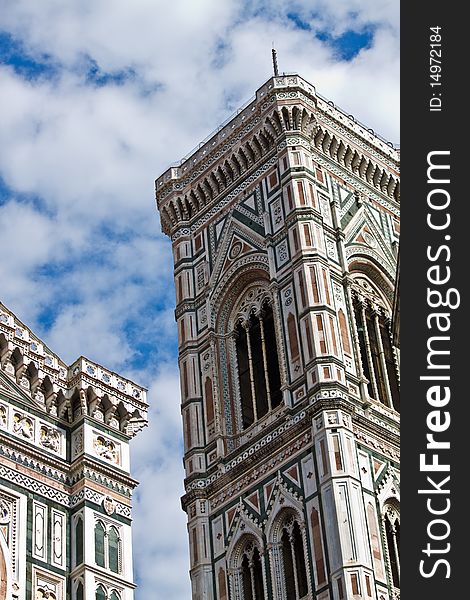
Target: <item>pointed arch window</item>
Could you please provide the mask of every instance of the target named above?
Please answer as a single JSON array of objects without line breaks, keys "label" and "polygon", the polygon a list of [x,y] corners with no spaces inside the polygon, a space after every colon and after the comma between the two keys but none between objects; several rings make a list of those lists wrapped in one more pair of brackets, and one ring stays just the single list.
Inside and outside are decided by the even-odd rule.
[{"label": "pointed arch window", "polygon": [[105,527],[101,521],[98,521],[95,526],[95,561],[97,565],[101,567],[105,567],[105,538],[106,532]]},{"label": "pointed arch window", "polygon": [[387,546],[390,572],[392,583],[395,588],[400,588],[400,557],[399,553],[400,549],[400,520],[399,509],[393,505],[388,505],[385,511],[384,520],[385,534]]},{"label": "pointed arch window", "polygon": [[95,600],[107,600],[107,596],[105,588],[101,585],[99,585],[96,591]]},{"label": "pointed arch window", "polygon": [[261,309],[256,314],[252,314],[246,319],[238,322],[235,328],[235,339],[243,429],[247,428],[274,408],[280,404],[282,397],[273,312],[270,303],[265,301]]},{"label": "pointed arch window", "polygon": [[84,600],[84,591],[82,582],[79,582],[76,589],[76,593],[75,596],[76,600]]},{"label": "pointed arch window", "polygon": [[118,530],[114,527],[110,527],[108,535],[108,557],[109,569],[115,573],[119,573],[119,564],[120,560],[119,553],[120,540]]},{"label": "pointed arch window", "polygon": [[75,525],[75,566],[79,565],[83,563],[83,520],[81,516],[77,518]]},{"label": "pointed arch window", "polygon": [[363,372],[368,381],[368,392],[370,397],[398,411],[400,410],[399,382],[393,351],[391,333],[389,323],[383,310],[367,298],[356,295],[353,302],[360,351],[361,355]]},{"label": "pointed arch window", "polygon": [[95,527],[95,562],[97,566],[107,569],[117,574],[121,572],[121,540],[119,528],[111,524],[105,524],[102,520],[97,520]]},{"label": "pointed arch window", "polygon": [[263,572],[260,552],[258,548],[251,540],[246,546],[242,555],[241,566],[241,579],[243,590],[243,596],[244,600],[264,600],[264,591]]},{"label": "pointed arch window", "polygon": [[298,521],[291,516],[284,525],[281,538],[284,575],[287,597],[290,600],[299,600],[307,596],[308,592],[308,584],[303,539],[302,533]]}]

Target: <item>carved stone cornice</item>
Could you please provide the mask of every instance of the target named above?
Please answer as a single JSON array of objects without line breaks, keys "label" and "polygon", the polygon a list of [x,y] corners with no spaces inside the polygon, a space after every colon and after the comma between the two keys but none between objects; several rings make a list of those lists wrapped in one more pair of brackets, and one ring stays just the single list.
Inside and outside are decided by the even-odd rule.
[{"label": "carved stone cornice", "polygon": [[131,491],[138,485],[137,481],[120,470],[110,465],[105,465],[90,457],[81,457],[74,462],[70,469],[69,476],[70,485],[75,485],[77,481],[84,477],[89,477],[97,481],[104,481],[109,482],[109,485],[118,485],[129,490],[125,495],[130,495]]},{"label": "carved stone cornice", "polygon": [[[212,498],[216,495],[222,493],[225,488],[237,488],[237,493],[253,484],[253,475],[256,471],[256,479],[266,476],[276,468],[278,458],[280,465],[287,456],[293,456],[311,442],[311,421],[323,411],[340,410],[351,415],[353,431],[358,441],[395,460],[399,461],[399,436],[397,422],[393,415],[380,414],[372,407],[367,414],[358,412],[362,410],[357,400],[348,398],[346,393],[342,396],[337,394],[337,390],[323,390],[318,393],[312,404],[296,415],[287,415],[285,422],[274,427],[271,431],[239,448],[209,470],[206,475],[194,474],[185,481],[186,493],[181,500],[184,510],[196,498]],[[286,455],[284,448],[299,445]],[[244,484],[236,483],[244,480]],[[265,466],[269,463],[274,463],[270,466]]]},{"label": "carved stone cornice", "polygon": [[137,485],[137,481],[111,466],[101,464],[95,460],[82,457],[71,466],[66,460],[54,459],[45,455],[38,458],[38,452],[26,443],[18,442],[9,437],[4,441],[0,437],[0,455],[13,466],[20,468],[25,477],[30,471],[32,476],[39,476],[42,482],[46,485],[56,486],[60,483],[65,493],[68,489],[71,493],[74,487],[80,482],[87,479],[130,498],[132,491]]},{"label": "carved stone cornice", "polygon": [[26,441],[14,438],[0,431],[0,455],[22,465],[27,466],[36,471],[51,477],[56,480],[65,482],[69,468],[69,464],[66,460],[59,457],[56,458],[44,452],[41,452],[35,447]]},{"label": "carved stone cornice", "polygon": [[[371,130],[361,125],[352,117],[318,96],[313,86],[298,76],[273,77],[258,91],[254,100],[230,120],[179,165],[169,169],[156,180],[156,198],[161,217],[163,231],[174,238],[175,232],[182,227],[195,229],[195,218],[202,214],[206,217],[216,205],[220,214],[220,198],[232,197],[239,183],[248,178],[253,179],[254,170],[288,144],[293,144],[292,134],[297,136],[296,143],[326,156],[334,163],[386,197],[396,206],[399,196],[398,155],[395,149],[381,139]],[[181,235],[188,234],[185,228]]]},{"label": "carved stone cornice", "polygon": [[76,417],[85,414],[91,416],[98,412],[106,424],[132,437],[147,424],[147,414],[146,389],[84,357],[79,358],[69,367],[55,354],[27,327],[10,311],[0,302],[0,371],[11,381],[12,391],[16,398],[29,405],[31,409],[55,417],[62,425],[71,425]]}]

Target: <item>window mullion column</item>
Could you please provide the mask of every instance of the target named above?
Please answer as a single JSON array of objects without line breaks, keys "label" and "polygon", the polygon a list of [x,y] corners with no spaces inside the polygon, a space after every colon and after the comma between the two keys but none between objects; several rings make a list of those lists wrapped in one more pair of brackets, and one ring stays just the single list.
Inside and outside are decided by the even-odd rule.
[{"label": "window mullion column", "polygon": [[[240,364],[237,347],[237,339],[239,335],[236,329],[229,334],[228,339],[234,350],[236,367],[237,375],[237,384],[238,390],[240,397],[240,401],[242,394],[241,386],[240,369]],[[239,431],[243,431],[243,414],[242,401],[234,404],[235,420],[234,427]]]},{"label": "window mullion column", "polygon": [[249,321],[247,321],[242,325],[245,329],[247,338],[247,346],[249,367],[250,379],[252,398],[253,407],[254,423],[258,420],[257,412],[255,387],[254,376],[253,363],[252,358],[251,343],[249,329]]},{"label": "window mullion column", "polygon": [[267,548],[268,548],[269,563],[273,577],[273,585],[275,593],[274,597],[278,600],[285,600],[286,596],[286,588],[285,579],[280,576],[282,572],[281,561],[281,543],[270,543]]},{"label": "window mullion column", "polygon": [[250,560],[249,564],[250,574],[250,580],[251,584],[252,596],[253,600],[258,600],[256,597],[255,578],[254,567],[253,556]]},{"label": "window mullion column", "polygon": [[396,537],[396,530],[395,523],[394,523],[392,524],[391,525],[392,535],[394,547],[395,557],[397,567],[398,577],[400,581],[400,560],[399,556],[398,545]]},{"label": "window mullion column", "polygon": [[275,333],[275,337],[278,341],[277,344],[278,364],[281,387],[281,391],[284,395],[284,390],[287,390],[288,382],[288,368],[286,358],[284,344],[280,342],[283,338],[283,334],[281,322],[282,322],[281,318],[276,318],[282,315],[282,310],[279,301],[277,287],[271,286],[273,303],[272,305]]},{"label": "window mullion column", "polygon": [[262,348],[263,362],[266,390],[268,407],[268,411],[272,411],[272,406],[270,390],[268,369],[267,358],[267,352],[265,342],[264,325],[263,320],[261,314],[259,317],[260,328],[260,332]]},{"label": "window mullion column", "polygon": [[363,328],[365,345],[366,346],[367,362],[368,362],[372,388],[374,393],[375,400],[379,402],[380,400],[377,383],[375,376],[374,365],[372,357],[371,347],[370,342],[367,325],[367,320],[365,308],[365,302],[363,299],[359,299],[359,303],[361,319],[361,324]]},{"label": "window mullion column", "polygon": [[289,535],[290,548],[292,557],[294,580],[296,599],[299,600],[300,598],[300,593],[298,580],[297,563],[295,554],[294,543],[293,530]]},{"label": "window mullion column", "polygon": [[378,307],[373,306],[372,310],[373,316],[378,348],[379,352],[379,356],[385,388],[387,404],[388,407],[393,408],[393,402],[391,394],[390,385],[387,369],[384,350],[381,336],[379,316],[378,311]]},{"label": "window mullion column", "polygon": [[230,598],[233,598],[235,600],[243,600],[243,586],[241,581],[242,577],[241,573],[241,569],[233,569],[235,570],[228,569],[229,588],[229,592]]},{"label": "window mullion column", "polygon": [[347,308],[347,312],[349,313],[351,320],[351,326],[350,330],[352,334],[352,339],[354,347],[354,353],[356,367],[360,382],[360,391],[362,399],[366,401],[369,396],[364,371],[363,361],[365,357],[362,356],[357,328],[359,324],[356,321],[354,306],[351,290],[351,284],[349,278],[346,278],[344,283]]},{"label": "window mullion column", "polygon": [[109,569],[109,546],[108,531],[106,528],[104,535],[104,564],[106,569]]},{"label": "window mullion column", "polygon": [[[393,337],[391,331],[391,316],[386,314],[385,321],[385,335],[387,335],[390,343],[391,353],[391,359],[393,362],[394,371],[397,381],[398,385],[400,385],[400,367],[399,352],[398,348],[394,344]],[[383,344],[383,337],[382,342]]]}]

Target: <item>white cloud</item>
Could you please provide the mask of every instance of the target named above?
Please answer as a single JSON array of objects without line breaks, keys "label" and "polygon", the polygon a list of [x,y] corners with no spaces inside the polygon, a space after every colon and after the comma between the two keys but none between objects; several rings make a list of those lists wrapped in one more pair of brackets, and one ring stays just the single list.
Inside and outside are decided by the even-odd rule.
[{"label": "white cloud", "polygon": [[159,374],[149,389],[149,394],[153,401],[150,412],[152,426],[141,433],[132,443],[131,450],[132,454],[133,474],[142,482],[134,499],[134,553],[137,579],[139,584],[139,597],[155,600],[177,600],[190,597],[187,573],[188,567],[188,549],[185,516],[181,509],[179,499],[184,491],[182,483],[184,475],[181,458],[182,431],[180,407],[179,378],[174,364],[162,364]]},{"label": "white cloud", "polygon": [[70,226],[68,222],[61,222],[38,211],[31,204],[20,204],[12,199],[0,208],[0,237],[3,249],[3,258],[0,262],[0,279],[2,283],[1,291],[3,299],[8,299],[23,318],[34,321],[39,311],[46,305],[52,302],[55,291],[38,275],[34,276],[38,268],[56,260],[62,261],[66,256],[83,249],[85,243],[83,232]]},{"label": "white cloud", "polygon": [[[261,86],[271,73],[271,43],[275,41],[281,71],[296,71],[313,83],[318,91],[392,141],[398,141],[399,62],[398,3],[393,0],[251,0],[172,0],[83,0],[65,3],[60,0],[3,0],[0,18],[0,30],[8,31],[34,59],[56,66],[53,76],[44,75],[28,80],[11,67],[0,65],[0,176],[12,192],[8,202],[0,206],[0,239],[7,252],[0,264],[1,300],[41,334],[52,349],[70,363],[81,353],[150,386],[150,427],[133,442],[133,473],[142,483],[135,498],[135,565],[140,584],[135,600],[181,600],[189,597],[185,516],[180,508],[183,473],[181,463],[179,395],[174,350],[176,331],[173,314],[174,298],[170,243],[160,234],[152,181],[170,164],[183,156]],[[340,61],[334,49],[314,36],[316,30],[339,36],[350,29],[373,32],[372,43],[349,62]],[[118,82],[96,85],[87,80],[87,71],[93,63],[100,74],[134,73]],[[312,29],[297,29],[291,13]]]}]

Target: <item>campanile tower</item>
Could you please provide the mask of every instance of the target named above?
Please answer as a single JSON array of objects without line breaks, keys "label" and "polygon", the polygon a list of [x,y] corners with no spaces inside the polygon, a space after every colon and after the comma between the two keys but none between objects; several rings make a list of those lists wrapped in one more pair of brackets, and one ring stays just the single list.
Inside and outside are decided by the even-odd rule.
[{"label": "campanile tower", "polygon": [[271,77],[256,93],[256,97],[186,158],[156,180],[156,196],[163,229],[173,244],[186,476],[182,503],[188,517],[193,600],[266,600],[335,599],[393,600],[399,598],[399,409],[398,352],[391,334],[399,232],[399,153],[392,145],[320,96],[312,85],[297,75]]}]

